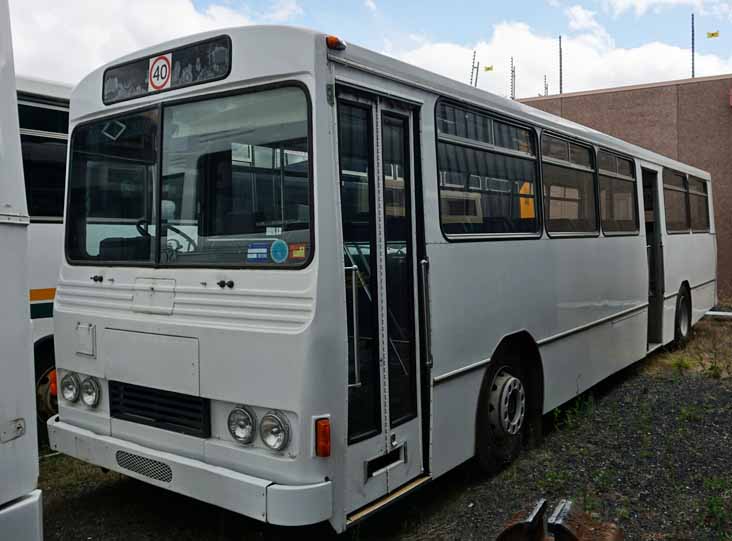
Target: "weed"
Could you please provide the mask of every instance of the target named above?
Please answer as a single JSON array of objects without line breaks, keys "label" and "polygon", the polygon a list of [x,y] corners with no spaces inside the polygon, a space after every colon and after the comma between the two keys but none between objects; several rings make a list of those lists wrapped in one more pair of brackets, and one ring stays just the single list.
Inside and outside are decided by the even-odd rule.
[{"label": "weed", "polygon": [[729,478],[713,477],[704,480],[704,488],[711,493],[707,495],[706,504],[706,519],[711,528],[723,539],[732,539],[732,482]]},{"label": "weed", "polygon": [[683,422],[689,423],[693,423],[702,421],[703,417],[703,411],[701,407],[697,405],[693,404],[689,404],[681,407],[679,415],[679,420]]},{"label": "weed", "polygon": [[564,429],[573,430],[577,428],[582,424],[583,420],[590,416],[594,412],[595,406],[595,400],[591,393],[587,393],[579,396],[568,405],[563,408],[557,408],[554,412],[554,416],[555,426],[560,429]]}]

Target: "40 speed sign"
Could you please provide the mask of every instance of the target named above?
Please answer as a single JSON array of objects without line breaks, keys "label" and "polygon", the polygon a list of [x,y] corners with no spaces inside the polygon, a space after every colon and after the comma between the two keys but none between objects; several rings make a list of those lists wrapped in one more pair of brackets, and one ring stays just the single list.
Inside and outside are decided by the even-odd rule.
[{"label": "40 speed sign", "polygon": [[171,68],[172,52],[154,57],[149,59],[148,88],[149,93],[170,88],[171,78]]}]

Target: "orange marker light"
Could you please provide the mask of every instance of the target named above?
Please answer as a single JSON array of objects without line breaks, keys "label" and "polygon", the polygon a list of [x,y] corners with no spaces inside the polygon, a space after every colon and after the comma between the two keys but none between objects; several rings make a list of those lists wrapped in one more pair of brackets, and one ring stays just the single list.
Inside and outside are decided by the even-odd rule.
[{"label": "orange marker light", "polygon": [[326,44],[328,49],[334,50],[341,51],[346,49],[346,43],[342,40],[336,36],[332,35],[328,35],[326,38]]},{"label": "orange marker light", "polygon": [[56,397],[57,395],[57,388],[58,390],[57,381],[57,375],[56,370],[52,370],[49,374],[49,391],[51,395],[52,396]]},{"label": "orange marker light", "polygon": [[315,424],[316,440],[316,456],[325,458],[330,456],[331,450],[330,420],[326,418],[316,420]]}]

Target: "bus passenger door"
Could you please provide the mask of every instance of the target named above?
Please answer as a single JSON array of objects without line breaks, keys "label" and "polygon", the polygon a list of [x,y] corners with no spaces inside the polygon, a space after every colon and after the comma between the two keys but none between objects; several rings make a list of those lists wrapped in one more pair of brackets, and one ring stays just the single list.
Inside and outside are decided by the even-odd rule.
[{"label": "bus passenger door", "polygon": [[660,202],[661,194],[658,180],[659,176],[658,171],[643,167],[642,172],[647,259],[648,263],[649,290],[648,297],[649,304],[648,311],[648,350],[652,349],[663,342],[663,315],[664,293],[663,249],[660,222]]},{"label": "bus passenger door", "polygon": [[419,388],[419,350],[416,284],[416,269],[413,174],[413,110],[400,103],[370,95],[340,91],[338,101],[338,133],[349,349],[347,485],[346,489],[347,513],[370,510],[369,505],[409,483],[423,472]]}]

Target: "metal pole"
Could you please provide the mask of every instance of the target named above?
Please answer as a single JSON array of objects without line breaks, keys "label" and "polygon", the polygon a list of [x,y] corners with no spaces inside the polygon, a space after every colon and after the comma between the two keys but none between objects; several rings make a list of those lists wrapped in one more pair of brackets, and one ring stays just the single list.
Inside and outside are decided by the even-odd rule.
[{"label": "metal pole", "polygon": [[559,94],[563,94],[563,60],[562,41],[562,37],[563,36],[559,35]]},{"label": "metal pole", "polygon": [[545,73],[544,78],[544,95],[547,96],[548,96],[548,87],[547,76]]},{"label": "metal pole", "polygon": [[473,84],[473,79],[475,71],[475,67],[476,51],[474,50],[471,64],[470,83],[471,87]]},{"label": "metal pole", "polygon": [[691,77],[695,79],[695,31],[694,16],[694,12],[691,15],[691,56],[692,54],[691,63]]},{"label": "metal pole", "polygon": [[477,87],[478,82],[478,78],[479,72],[480,62],[477,62],[475,70],[475,75],[474,86]]}]

